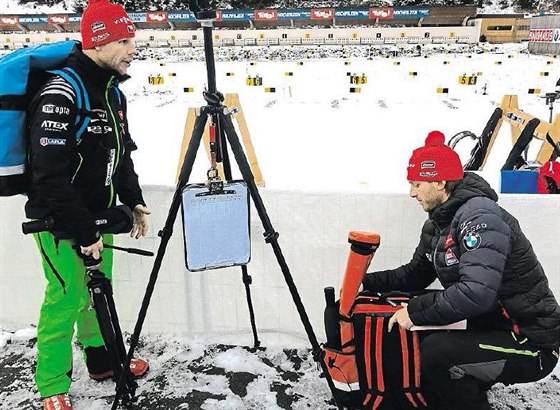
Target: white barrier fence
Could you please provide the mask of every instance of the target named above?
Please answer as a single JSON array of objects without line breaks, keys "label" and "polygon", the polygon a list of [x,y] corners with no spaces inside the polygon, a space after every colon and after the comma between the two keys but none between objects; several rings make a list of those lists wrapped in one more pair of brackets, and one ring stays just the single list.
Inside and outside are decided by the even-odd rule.
[{"label": "white barrier fence", "polygon": [[[369,270],[390,268],[408,262],[417,244],[421,227],[426,216],[414,200],[403,194],[396,194],[276,191],[261,189],[261,194],[272,223],[280,235],[279,242],[319,341],[324,340],[322,318],[324,305],[323,288],[332,285],[338,291],[349,249],[346,236],[350,230],[376,231],[382,235],[381,245]],[[184,267],[182,228],[179,217],[165,256],[144,327],[145,332],[184,333],[192,336],[204,334],[242,334],[248,344],[251,340],[249,318],[240,267],[191,274]],[[0,198],[0,328],[14,330],[37,323],[45,282],[33,238],[22,236],[19,223],[24,220],[25,197]],[[252,292],[257,326],[261,340],[267,345],[307,346],[306,335],[271,247],[264,242],[262,224],[253,208],[251,217],[252,259],[247,269],[253,279]],[[547,273],[550,285],[556,296],[560,299],[560,227],[559,198],[553,195],[501,195],[500,204],[518,218]],[[115,296],[123,330],[132,332],[152,267],[153,258],[116,253],[114,276]],[[160,242],[157,233],[164,225],[174,188],[168,187],[145,187],[145,198],[152,211],[150,232],[147,238],[136,241],[123,234],[115,240],[117,245],[143,248],[156,251]]]},{"label": "white barrier fence", "polygon": [[[214,30],[213,44],[218,47],[223,46],[326,45],[360,45],[431,44],[474,44],[478,42],[480,34],[480,26],[451,26],[449,27],[374,27],[323,29],[312,28],[306,29],[287,29],[257,30],[253,29],[235,30]],[[137,47],[203,47],[203,35],[201,30],[137,30],[135,40]],[[29,45],[61,41],[68,39],[80,39],[80,33],[62,32],[54,32],[42,33],[31,32],[27,33],[18,33],[0,34],[0,42],[5,49],[19,48]]]}]

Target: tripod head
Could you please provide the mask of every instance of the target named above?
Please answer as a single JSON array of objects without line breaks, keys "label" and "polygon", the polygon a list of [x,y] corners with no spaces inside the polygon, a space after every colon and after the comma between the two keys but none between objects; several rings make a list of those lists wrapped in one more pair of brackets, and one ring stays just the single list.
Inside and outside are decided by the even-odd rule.
[{"label": "tripod head", "polygon": [[215,1],[205,0],[187,0],[189,10],[195,14],[197,20],[201,21],[202,20],[211,20],[216,18],[216,12],[215,7],[212,6]]}]

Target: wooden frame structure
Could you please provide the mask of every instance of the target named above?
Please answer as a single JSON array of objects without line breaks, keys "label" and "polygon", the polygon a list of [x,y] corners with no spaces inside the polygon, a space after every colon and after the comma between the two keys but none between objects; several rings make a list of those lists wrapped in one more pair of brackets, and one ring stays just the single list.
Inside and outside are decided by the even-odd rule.
[{"label": "wooden frame structure", "polygon": [[[530,120],[536,117],[523,111],[519,108],[518,99],[517,95],[505,95],[502,100],[500,107],[503,111],[501,117],[497,123],[488,146],[483,162],[479,169],[483,170],[495,140],[504,121],[509,122],[511,129],[512,147],[517,141],[522,131]],[[556,114],[552,123],[541,120],[534,133],[534,137],[543,141],[542,145],[536,157],[536,162],[541,165],[550,160],[553,160],[558,156],[554,154],[553,146],[546,140],[547,134],[555,144],[560,143],[560,114]]]},{"label": "wooden frame structure", "polygon": [[[265,184],[251,139],[249,130],[247,124],[240,102],[238,94],[226,94],[224,104],[228,107],[236,107],[238,111],[232,114],[233,118],[237,123],[241,137],[242,143],[244,147],[251,170],[254,176],[256,185],[263,188]],[[185,123],[180,155],[176,175],[177,182],[194,127],[195,120],[198,114],[199,109],[190,107],[187,113],[187,117]],[[210,163],[209,126],[207,121],[203,136],[203,143]],[[225,180],[223,168],[223,164],[219,163],[217,167],[221,179]]]}]

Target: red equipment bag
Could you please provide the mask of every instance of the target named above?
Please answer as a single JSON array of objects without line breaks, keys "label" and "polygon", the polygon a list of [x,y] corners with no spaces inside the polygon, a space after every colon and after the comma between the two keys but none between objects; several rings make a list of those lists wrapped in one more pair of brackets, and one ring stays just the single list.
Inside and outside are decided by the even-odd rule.
[{"label": "red equipment bag", "polygon": [[400,292],[394,292],[383,295],[366,293],[358,294],[358,290],[371,261],[380,243],[380,235],[366,232],[350,232],[349,239],[351,249],[341,289],[340,300],[334,303],[334,288],[326,288],[327,304],[325,311],[325,325],[327,337],[327,343],[323,345],[323,358],[336,389],[337,401],[348,409],[365,409],[369,410],[386,409],[428,409],[420,388],[420,355],[418,335],[395,326],[388,333],[388,319],[400,308],[402,302],[408,302],[409,296]]}]

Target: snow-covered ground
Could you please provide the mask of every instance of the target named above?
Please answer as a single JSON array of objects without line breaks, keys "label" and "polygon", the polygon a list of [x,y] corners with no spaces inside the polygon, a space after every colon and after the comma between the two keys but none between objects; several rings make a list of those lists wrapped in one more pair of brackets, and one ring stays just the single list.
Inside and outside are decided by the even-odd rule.
[{"label": "snow-covered ground", "polygon": [[[525,45],[504,45],[491,51],[472,47],[424,47],[422,56],[415,56],[402,49],[396,57],[373,56],[368,47],[282,48],[233,48],[218,53],[217,78],[219,91],[239,94],[267,186],[280,189],[355,191],[406,192],[405,168],[412,149],[422,144],[427,131],[440,128],[448,137],[467,129],[479,133],[504,94],[518,94],[521,109],[547,120],[549,112],[541,97],[528,93],[528,88],[541,88],[542,92],[553,91],[560,72],[558,60],[526,54]],[[237,336],[225,335],[221,340],[191,339],[165,334],[144,337],[137,353],[151,361],[149,377],[139,382],[139,408],[152,409],[190,408],[195,409],[330,409],[328,389],[306,349],[284,350],[280,347],[269,347],[254,353],[233,345],[240,343]],[[185,49],[177,51],[147,50],[131,69],[132,79],[122,85],[129,98],[130,126],[139,149],[133,156],[143,184],[173,185],[187,108],[203,105],[200,96],[206,80],[206,72],[198,50]],[[0,339],[0,409],[31,409],[40,406],[32,379],[35,348],[32,329],[24,329],[16,334],[4,333]],[[495,386],[489,394],[495,409],[557,409],[560,401],[560,366],[552,375],[537,383],[507,387]],[[88,379],[77,347],[72,393],[76,409],[106,409],[113,391],[112,382],[97,384]],[[504,124],[489,160],[489,180],[495,178],[511,146],[508,126]],[[203,181],[208,164],[200,154],[191,180]],[[477,74],[477,84],[472,86],[458,85],[458,77]],[[367,84],[351,86],[348,73],[367,76]],[[246,86],[246,76],[263,77],[264,88]],[[163,85],[150,85],[147,77],[160,74],[165,80]],[[437,94],[437,87],[449,87],[449,94]],[[466,142],[460,150],[464,158],[470,148]],[[184,86],[195,88],[195,93],[183,93]],[[276,93],[265,93],[264,87],[276,88]],[[350,87],[360,87],[361,93],[350,93]],[[318,54],[328,53],[320,59],[307,59]]]}]

